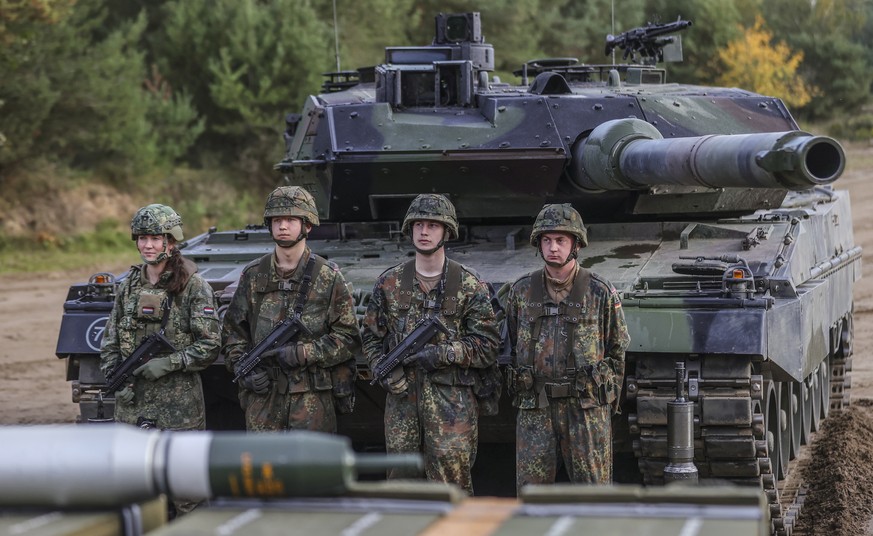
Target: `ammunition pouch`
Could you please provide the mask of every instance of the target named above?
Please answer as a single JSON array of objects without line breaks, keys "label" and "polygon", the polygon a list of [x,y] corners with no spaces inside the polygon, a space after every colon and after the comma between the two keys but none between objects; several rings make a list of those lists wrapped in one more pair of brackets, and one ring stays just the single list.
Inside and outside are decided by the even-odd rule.
[{"label": "ammunition pouch", "polygon": [[499,410],[499,401],[502,393],[503,379],[498,365],[496,363],[489,367],[484,369],[474,369],[476,373],[474,378],[473,393],[476,397],[479,405],[479,415],[484,416],[493,416],[498,414]]},{"label": "ammunition pouch", "polygon": [[582,407],[587,409],[606,405],[610,406],[614,414],[620,412],[618,397],[621,388],[616,382],[615,374],[605,362],[601,361],[595,365],[588,365],[584,367],[585,374],[580,374],[577,378],[577,388],[580,396],[583,400]]}]

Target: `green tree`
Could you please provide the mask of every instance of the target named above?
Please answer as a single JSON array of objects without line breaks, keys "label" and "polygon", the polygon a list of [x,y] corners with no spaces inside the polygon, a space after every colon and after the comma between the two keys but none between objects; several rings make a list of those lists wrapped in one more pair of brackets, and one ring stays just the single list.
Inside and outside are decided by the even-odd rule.
[{"label": "green tree", "polygon": [[369,0],[365,2],[350,0],[316,0],[315,7],[320,19],[327,22],[329,26],[332,63],[329,70],[336,70],[334,30],[333,21],[334,15],[333,6],[336,5],[337,29],[341,70],[353,70],[383,63],[385,57],[384,50],[386,46],[405,46],[413,44],[423,44],[417,41],[410,43],[407,28],[419,26],[421,14],[413,10],[415,0]]},{"label": "green tree", "polygon": [[772,33],[764,27],[764,19],[758,15],[753,27],[744,29],[741,37],[718,51],[717,59],[723,67],[716,81],[719,85],[740,87],[766,95],[781,96],[787,105],[801,107],[808,103],[816,91],[808,86],[798,74],[797,70],[803,58],[803,52],[794,52],[783,42],[773,43]]},{"label": "green tree", "polygon": [[168,135],[159,128],[197,128],[194,110],[183,96],[159,96],[143,90],[144,74],[143,54],[137,47],[145,22],[142,17],[119,25],[109,32],[104,31],[103,21],[105,13],[99,0],[80,0],[73,9],[53,23],[44,25],[39,32],[14,40],[0,52],[0,99],[5,102],[4,133],[7,140],[0,150],[0,166],[7,167],[35,157],[68,163],[78,167],[111,168],[113,173],[128,174],[166,163],[177,148],[170,149],[167,144],[180,142],[180,138]]},{"label": "green tree", "polygon": [[331,69],[332,50],[329,25],[321,21],[309,0],[216,0],[210,2],[180,1],[168,2],[165,6],[165,18],[159,34],[153,37],[154,53],[159,70],[173,86],[191,96],[200,112],[206,119],[206,130],[197,147],[202,156],[219,155],[219,162],[236,165],[247,177],[272,185],[276,179],[271,167],[280,158],[284,113],[299,110],[308,95],[317,92],[322,80],[321,73]]},{"label": "green tree", "polygon": [[793,48],[804,52],[804,60],[799,71],[808,83],[817,86],[821,91],[798,113],[810,119],[823,119],[834,115],[856,112],[869,100],[873,81],[873,53],[869,47],[873,45],[873,37],[869,36],[870,22],[868,18],[873,14],[870,0],[769,0],[762,3],[763,14],[777,37],[784,40]]}]

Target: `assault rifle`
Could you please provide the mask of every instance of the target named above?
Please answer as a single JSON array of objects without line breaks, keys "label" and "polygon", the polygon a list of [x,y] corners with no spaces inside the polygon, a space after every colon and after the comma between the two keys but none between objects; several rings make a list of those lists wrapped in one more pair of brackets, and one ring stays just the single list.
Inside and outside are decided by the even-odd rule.
[{"label": "assault rifle", "polygon": [[452,331],[436,316],[422,318],[413,329],[398,345],[378,359],[373,369],[373,379],[369,384],[374,385],[387,376],[408,357],[420,351],[439,331],[451,337]]},{"label": "assault rifle", "polygon": [[107,394],[113,393],[119,389],[128,379],[135,369],[158,355],[174,352],[176,350],[172,343],[165,337],[162,329],[147,337],[134,351],[134,352],[107,376],[108,385],[102,391]]},{"label": "assault rifle", "polygon": [[632,62],[636,60],[637,53],[644,58],[648,58],[651,63],[662,62],[664,57],[663,47],[674,41],[674,37],[661,37],[669,34],[683,30],[692,25],[692,21],[678,20],[672,23],[660,24],[649,23],[645,26],[632,29],[622,33],[617,36],[607,35],[605,52],[607,56],[617,47],[624,50],[623,59],[626,60],[630,56]]},{"label": "assault rifle", "polygon": [[267,351],[284,345],[290,342],[294,339],[302,332],[307,335],[311,336],[310,330],[305,326],[297,315],[293,315],[279,323],[273,328],[271,332],[252,349],[241,357],[235,368],[235,376],[232,382],[238,382],[240,378],[245,376],[260,364],[263,354]]}]

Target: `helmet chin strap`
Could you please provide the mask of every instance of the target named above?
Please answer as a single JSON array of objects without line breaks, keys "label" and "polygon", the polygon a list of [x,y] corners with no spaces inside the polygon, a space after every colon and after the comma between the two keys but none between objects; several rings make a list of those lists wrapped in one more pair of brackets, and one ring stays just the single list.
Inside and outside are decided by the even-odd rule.
[{"label": "helmet chin strap", "polygon": [[445,239],[441,239],[439,243],[435,247],[428,249],[423,249],[418,247],[414,245],[414,248],[417,253],[428,256],[433,254],[443,247],[445,243]]},{"label": "helmet chin strap", "polygon": [[156,265],[161,263],[169,258],[168,247],[168,242],[166,234],[163,237],[163,248],[161,252],[152,260],[147,259],[142,253],[141,258],[145,264],[152,265]]},{"label": "helmet chin strap", "polygon": [[272,232],[272,227],[270,224],[268,227],[270,234],[274,241],[279,247],[284,248],[291,248],[300,243],[303,239],[307,238],[308,234],[306,227],[306,221],[301,219],[301,231],[297,238],[292,240],[281,240],[274,238]]}]

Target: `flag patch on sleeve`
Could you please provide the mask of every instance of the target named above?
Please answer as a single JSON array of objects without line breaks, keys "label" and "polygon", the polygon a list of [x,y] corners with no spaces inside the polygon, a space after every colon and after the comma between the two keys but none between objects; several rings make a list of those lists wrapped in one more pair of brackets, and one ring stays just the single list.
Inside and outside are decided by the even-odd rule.
[{"label": "flag patch on sleeve", "polygon": [[207,306],[203,308],[203,313],[207,315],[213,315],[214,313],[215,312],[213,307]]}]

